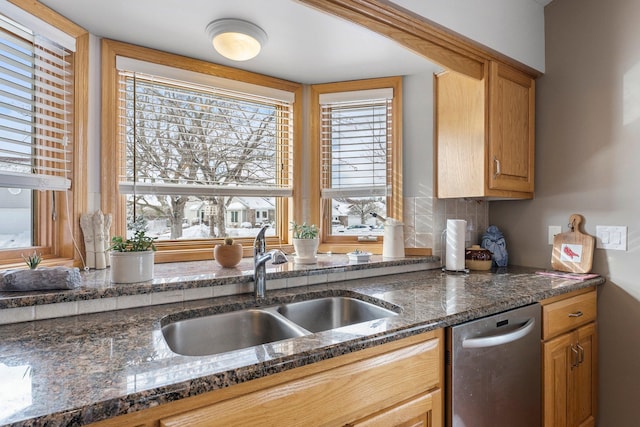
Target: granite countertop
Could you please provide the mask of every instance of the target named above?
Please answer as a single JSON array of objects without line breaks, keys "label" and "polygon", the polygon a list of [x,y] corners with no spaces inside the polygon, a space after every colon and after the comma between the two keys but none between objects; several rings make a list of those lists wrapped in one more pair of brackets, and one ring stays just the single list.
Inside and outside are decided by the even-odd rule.
[{"label": "granite countertop", "polygon": [[368,299],[377,298],[388,307],[399,306],[400,315],[306,336],[211,356],[182,356],[171,352],[161,335],[161,318],[190,310],[209,313],[254,306],[253,294],[246,294],[4,325],[0,329],[0,425],[22,426],[33,425],[81,425],[213,390],[434,329],[448,326],[520,306],[574,290],[604,283],[603,277],[583,281],[536,275],[536,269],[510,267],[500,272],[473,272],[467,275],[443,273],[439,270],[429,270],[268,291],[266,305],[308,298],[314,295],[349,295]]}]

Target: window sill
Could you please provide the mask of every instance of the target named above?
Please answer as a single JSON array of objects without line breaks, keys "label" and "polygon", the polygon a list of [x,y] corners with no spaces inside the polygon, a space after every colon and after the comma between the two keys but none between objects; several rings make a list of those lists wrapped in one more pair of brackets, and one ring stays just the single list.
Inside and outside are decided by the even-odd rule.
[{"label": "window sill", "polygon": [[[81,272],[83,283],[80,289],[24,293],[8,292],[0,293],[0,324],[12,323],[154,305],[248,293],[253,292],[253,258],[244,258],[236,268],[222,268],[212,260],[161,264],[155,265],[154,281],[135,284],[118,285],[110,282],[109,269]],[[267,264],[268,289],[272,290],[314,285],[340,281],[438,268],[440,264],[439,258],[430,256],[424,257],[407,257],[397,260],[385,261],[378,255],[372,256],[371,261],[366,263],[350,263],[346,255],[332,255],[320,254],[317,264],[301,265],[290,262],[278,265]]]}]

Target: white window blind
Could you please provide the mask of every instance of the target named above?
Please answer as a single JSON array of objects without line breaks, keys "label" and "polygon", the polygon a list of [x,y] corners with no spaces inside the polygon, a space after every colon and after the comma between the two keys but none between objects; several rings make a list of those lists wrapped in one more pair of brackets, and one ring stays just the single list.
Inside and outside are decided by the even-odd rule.
[{"label": "white window blind", "polygon": [[321,94],[320,98],[321,110],[321,165],[322,183],[321,196],[325,199],[368,197],[385,197],[390,195],[391,189],[390,179],[392,164],[391,160],[392,150],[392,111],[393,89],[377,89],[364,91]]},{"label": "white window blind", "polygon": [[[119,79],[121,150],[126,156],[119,178],[119,191],[124,194],[174,195],[179,196],[205,196],[286,197],[292,194],[291,172],[292,166],[293,94],[263,88],[250,93],[239,91],[237,82],[232,82],[233,89],[223,87],[226,80],[168,67],[157,66],[146,69],[159,71],[157,75],[140,72],[140,63],[118,59]],[[250,90],[254,85],[246,85]]]},{"label": "white window blind", "polygon": [[[73,78],[71,62],[73,51],[41,35],[37,30],[25,27],[0,14],[0,187],[21,188],[45,190],[69,190],[72,159],[71,134],[71,122],[73,103]],[[45,33],[56,34],[56,32],[39,31]]]}]

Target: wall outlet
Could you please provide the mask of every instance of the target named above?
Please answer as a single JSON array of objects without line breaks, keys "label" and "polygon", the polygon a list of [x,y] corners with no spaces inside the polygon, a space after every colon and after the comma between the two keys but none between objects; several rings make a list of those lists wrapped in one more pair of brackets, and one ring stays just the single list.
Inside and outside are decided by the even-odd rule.
[{"label": "wall outlet", "polygon": [[548,244],[553,245],[554,241],[554,237],[556,234],[560,234],[562,231],[561,226],[549,226],[548,229]]},{"label": "wall outlet", "polygon": [[600,226],[596,225],[596,248],[627,251],[627,226]]}]

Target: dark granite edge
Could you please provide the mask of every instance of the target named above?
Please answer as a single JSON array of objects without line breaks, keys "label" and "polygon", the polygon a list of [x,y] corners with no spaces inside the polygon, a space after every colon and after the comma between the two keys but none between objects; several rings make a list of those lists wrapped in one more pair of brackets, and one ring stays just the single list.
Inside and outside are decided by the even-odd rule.
[{"label": "dark granite edge", "polygon": [[[150,282],[146,282],[130,284],[112,284],[107,287],[92,287],[86,284],[86,278],[89,273],[81,272],[84,284],[80,288],[69,290],[37,291],[25,292],[0,292],[0,309],[14,308],[68,302],[93,300],[123,296],[137,295],[189,289],[220,286],[228,284],[238,284],[252,282],[253,278],[249,272],[238,270],[241,274],[215,278],[215,274],[204,274],[181,276],[174,278],[155,278]],[[398,260],[387,260],[373,261],[366,263],[351,264],[347,262],[329,266],[305,266],[295,270],[267,272],[267,279],[283,279],[295,277],[337,273],[360,270],[381,268],[415,264],[439,262],[439,258],[434,256],[410,257]]]},{"label": "dark granite edge", "polygon": [[317,348],[313,350],[239,368],[225,371],[203,377],[199,377],[170,385],[129,394],[116,398],[81,407],[7,424],[11,427],[22,427],[34,425],[49,425],[52,421],[57,425],[82,425],[124,415],[200,394],[213,391],[285,371],[383,344],[429,331],[454,325],[530,304],[549,298],[606,283],[604,276],[593,279],[577,282],[570,286],[541,291],[528,296],[498,301],[486,306],[476,308],[420,323]]}]

